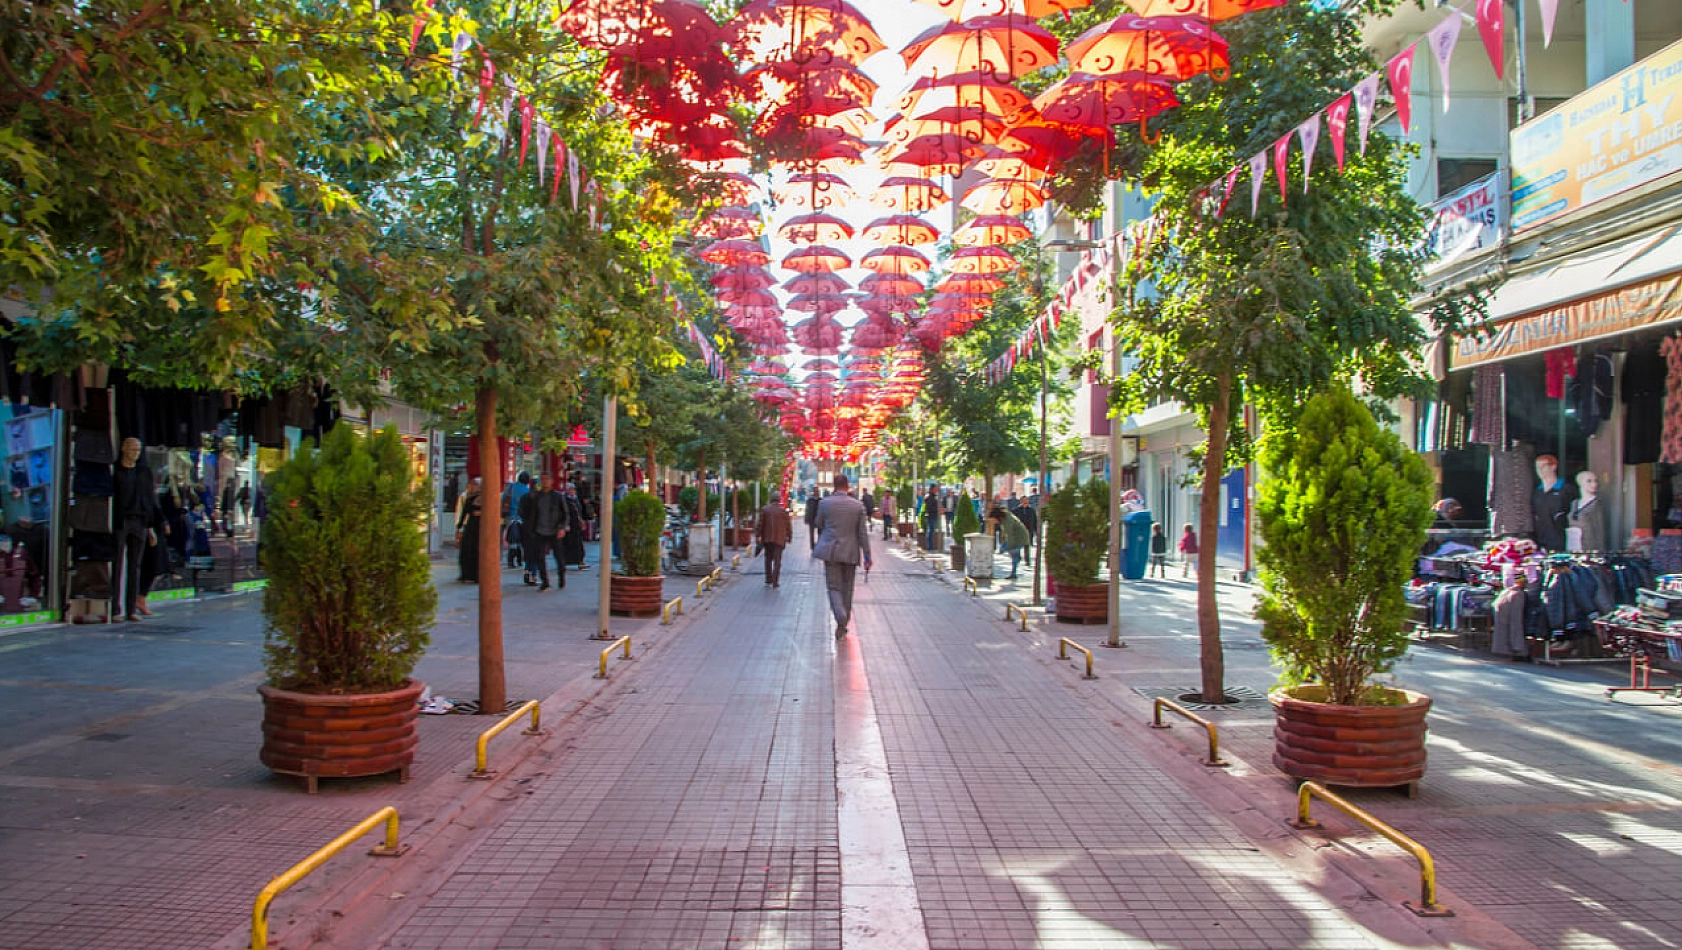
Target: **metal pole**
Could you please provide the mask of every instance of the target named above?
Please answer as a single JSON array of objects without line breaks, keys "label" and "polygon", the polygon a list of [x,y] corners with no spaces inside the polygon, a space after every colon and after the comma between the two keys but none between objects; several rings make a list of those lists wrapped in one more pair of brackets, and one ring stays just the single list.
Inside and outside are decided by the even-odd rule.
[{"label": "metal pole", "polygon": [[[1109,570],[1108,637],[1106,645],[1110,647],[1122,647],[1119,622],[1120,568],[1122,530],[1120,511],[1120,472],[1122,455],[1119,418],[1112,418],[1110,423],[1109,448],[1109,503],[1110,516],[1108,556]],[[1115,247],[1111,262],[1111,310],[1118,306],[1121,288],[1122,239],[1119,233],[1115,238]],[[1120,378],[1122,367],[1122,356],[1112,317],[1110,324],[1111,369],[1112,381]]]},{"label": "metal pole", "polygon": [[616,443],[616,397],[608,394],[604,401],[604,418],[602,430],[602,476],[600,522],[601,530],[598,555],[599,583],[597,629],[594,640],[611,640],[609,611],[611,595],[613,521],[614,508]]},{"label": "metal pole", "polygon": [[[1048,389],[1048,361],[1047,352],[1050,342],[1042,338],[1040,350],[1040,447],[1039,483],[1037,489],[1042,500],[1046,497],[1048,473],[1047,415]],[[1042,580],[1044,537],[1043,526],[1039,524],[1040,511],[1036,510],[1035,554],[1034,558],[1032,603],[1035,607],[1042,605]]]}]

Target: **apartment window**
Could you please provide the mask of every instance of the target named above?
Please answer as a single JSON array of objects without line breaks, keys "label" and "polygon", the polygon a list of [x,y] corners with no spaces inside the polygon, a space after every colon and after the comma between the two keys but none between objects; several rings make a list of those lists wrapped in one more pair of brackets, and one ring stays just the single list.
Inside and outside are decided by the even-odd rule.
[{"label": "apartment window", "polygon": [[1448,195],[1496,171],[1499,163],[1494,159],[1467,159],[1439,158],[1437,162],[1438,198]]}]

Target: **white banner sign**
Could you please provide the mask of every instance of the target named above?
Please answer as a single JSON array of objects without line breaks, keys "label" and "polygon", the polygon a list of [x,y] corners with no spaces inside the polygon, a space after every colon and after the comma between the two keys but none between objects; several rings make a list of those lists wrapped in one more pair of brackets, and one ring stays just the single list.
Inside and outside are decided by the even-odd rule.
[{"label": "white banner sign", "polygon": [[1427,248],[1434,258],[1425,269],[1430,272],[1442,269],[1461,257],[1496,246],[1499,242],[1504,224],[1504,201],[1501,194],[1500,172],[1482,178],[1431,205],[1433,223],[1426,240]]}]

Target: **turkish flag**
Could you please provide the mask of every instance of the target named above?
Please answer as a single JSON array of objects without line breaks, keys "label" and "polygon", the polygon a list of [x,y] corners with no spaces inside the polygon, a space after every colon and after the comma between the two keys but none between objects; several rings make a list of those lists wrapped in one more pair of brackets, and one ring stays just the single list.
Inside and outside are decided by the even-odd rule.
[{"label": "turkish flag", "polygon": [[1478,29],[1486,50],[1498,79],[1504,78],[1504,0],[1478,0],[1476,10]]},{"label": "turkish flag", "polygon": [[1353,102],[1353,93],[1347,93],[1329,105],[1326,111],[1335,161],[1340,173],[1344,170],[1346,133],[1349,112]]},{"label": "turkish flag", "polygon": [[1288,170],[1288,151],[1292,134],[1288,133],[1276,141],[1272,147],[1274,167],[1280,191],[1282,204],[1286,202],[1287,192]]},{"label": "turkish flag", "polygon": [[1409,46],[1390,61],[1386,71],[1391,92],[1396,105],[1399,120],[1404,133],[1411,131],[1411,93],[1412,73],[1417,43]]},{"label": "turkish flag", "polygon": [[1240,173],[1240,168],[1236,166],[1230,170],[1225,179],[1225,185],[1216,216],[1222,217],[1235,191],[1237,179]]}]

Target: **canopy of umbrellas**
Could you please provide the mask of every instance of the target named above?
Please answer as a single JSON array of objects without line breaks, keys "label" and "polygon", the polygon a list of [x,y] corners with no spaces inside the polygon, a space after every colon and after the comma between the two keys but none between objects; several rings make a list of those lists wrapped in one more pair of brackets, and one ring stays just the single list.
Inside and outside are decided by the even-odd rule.
[{"label": "canopy of umbrellas", "polygon": [[[1046,180],[1071,158],[1101,155],[1107,166],[1116,128],[1145,122],[1178,104],[1175,84],[1204,73],[1223,79],[1230,60],[1215,23],[1289,0],[1125,0],[1132,11],[1091,28],[1065,48],[1037,20],[1087,6],[1091,0],[915,0],[947,17],[898,50],[912,81],[874,142],[864,140],[879,118],[871,109],[879,87],[859,66],[887,48],[867,17],[845,0],[752,0],[730,23],[716,23],[699,0],[578,0],[561,16],[564,29],[608,56],[602,80],[645,138],[673,149],[703,177],[716,182],[728,202],[696,225],[701,257],[719,268],[710,278],[727,321],[756,359],[747,369],[757,399],[779,412],[782,425],[812,458],[856,458],[873,446],[894,412],[912,402],[924,381],[924,355],[985,319],[1005,274],[1019,265],[1008,248],[1031,235],[1019,216],[1047,202]],[[929,291],[934,262],[920,248],[940,241],[941,229],[925,217],[954,200],[944,182],[969,184],[957,200],[966,215]],[[1069,74],[1030,100],[1014,81],[1059,63],[1065,57]],[[883,215],[858,229],[833,211],[861,196]],[[857,196],[848,172],[871,165],[881,184]],[[771,159],[775,174],[764,180],[750,174],[750,147]],[[728,110],[750,103],[755,119],[744,135]],[[766,233],[795,248],[773,266]],[[857,261],[834,244],[870,245]],[[865,272],[856,285],[843,274]]]}]

